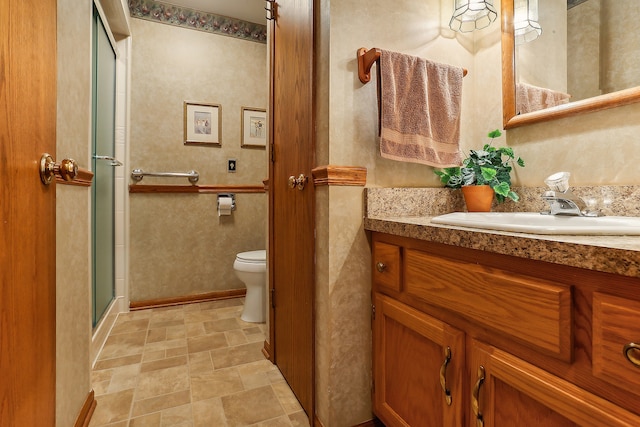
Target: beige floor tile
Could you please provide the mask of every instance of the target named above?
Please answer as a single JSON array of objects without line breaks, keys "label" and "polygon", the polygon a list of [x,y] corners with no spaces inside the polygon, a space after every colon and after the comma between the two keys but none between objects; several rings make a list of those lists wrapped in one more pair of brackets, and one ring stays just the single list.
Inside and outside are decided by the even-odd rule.
[{"label": "beige floor tile", "polygon": [[187,347],[187,340],[183,338],[184,339],[179,339],[160,341],[159,342],[147,343],[144,348],[145,352],[147,351],[168,350],[178,348]]},{"label": "beige floor tile", "polygon": [[185,339],[186,337],[186,328],[184,324],[179,325],[166,327],[166,339],[168,340]]},{"label": "beige floor tile", "polygon": [[175,357],[167,358],[143,363],[140,368],[140,373],[147,372],[179,366],[187,365],[187,356],[185,355]]},{"label": "beige floor tile", "polygon": [[192,408],[191,404],[184,405],[168,409],[162,411],[161,423],[161,427],[192,427],[193,425]]},{"label": "beige floor tile", "polygon": [[235,346],[248,343],[249,342],[243,331],[240,329],[234,329],[236,330],[225,331],[224,333],[227,339],[229,346]]},{"label": "beige floor tile", "polygon": [[[102,427],[128,427],[129,425],[129,420],[125,420],[127,421],[115,422],[117,423],[110,423],[105,425],[99,426]],[[93,426],[90,422],[90,427],[94,427]]]},{"label": "beige floor tile", "polygon": [[166,351],[166,356],[167,358],[172,357],[174,357],[188,354],[188,348],[185,342],[185,345],[180,347],[168,348]]},{"label": "beige floor tile", "polygon": [[158,350],[151,350],[147,348],[145,348],[145,350],[142,356],[142,362],[148,362],[165,358],[166,354],[166,350],[162,349]]},{"label": "beige floor tile", "polygon": [[149,322],[149,318],[141,319],[130,319],[119,316],[114,326],[110,332],[110,335],[140,331],[146,331],[148,327]]},{"label": "beige floor tile", "polygon": [[292,425],[292,426],[297,427],[309,427],[309,421],[307,415],[304,411],[300,411],[293,414],[289,414],[289,418]]},{"label": "beige floor tile", "polygon": [[224,368],[262,360],[264,360],[264,356],[261,351],[262,347],[262,343],[252,343],[244,345],[214,350],[211,351],[214,367],[216,369]]},{"label": "beige floor tile", "polygon": [[194,427],[227,427],[227,424],[222,403],[220,398],[214,398],[195,402],[193,403],[192,408],[194,423]]},{"label": "beige floor tile", "polygon": [[113,393],[124,390],[133,389],[136,387],[138,375],[140,368],[139,363],[134,365],[125,365],[125,366],[112,369],[112,377],[107,392],[109,393]]},{"label": "beige floor tile", "polygon": [[90,427],[216,427],[249,426],[257,427],[300,426],[309,427],[307,419],[276,366],[264,358],[262,351],[267,325],[243,322],[240,318],[245,300],[236,298],[167,308],[138,311],[120,315],[94,368],[92,375],[92,383],[98,403]]},{"label": "beige floor tile", "polygon": [[189,382],[188,367],[184,365],[153,371],[140,373],[138,381],[138,385],[136,391],[136,399],[140,400],[189,389]]},{"label": "beige floor tile", "polygon": [[161,423],[161,413],[157,411],[157,413],[145,415],[143,416],[132,418],[129,427],[160,427]]},{"label": "beige floor tile", "polygon": [[184,319],[185,324],[196,323],[200,323],[218,319],[216,310],[201,310],[199,311],[195,311],[185,312]]},{"label": "beige floor tile", "polygon": [[140,363],[142,359],[142,354],[134,354],[134,355],[112,358],[113,359],[98,360],[94,366],[94,370],[101,370],[123,366],[128,365]]},{"label": "beige floor tile", "polygon": [[111,394],[106,394],[99,397],[95,412],[93,414],[91,422],[91,426],[100,426],[111,423],[128,420],[131,406],[133,400],[134,390],[131,389]]},{"label": "beige floor tile", "polygon": [[228,395],[221,398],[227,420],[228,427],[244,426],[275,418],[284,415],[284,411],[280,406],[277,398],[271,386],[268,386]]},{"label": "beige floor tile", "polygon": [[92,382],[92,385],[95,396],[98,396],[106,394],[110,383],[110,379],[106,381],[98,382]]},{"label": "beige floor tile", "polygon": [[302,409],[297,399],[289,387],[286,382],[279,382],[271,385],[278,399],[284,410],[288,414],[298,412]]},{"label": "beige floor tile", "polygon": [[224,333],[216,333],[214,334],[188,338],[187,339],[187,344],[189,353],[196,353],[210,350],[223,348],[228,346]]},{"label": "beige floor tile", "polygon": [[266,360],[262,360],[262,361],[241,365],[236,368],[240,375],[245,389],[250,389],[270,385],[271,383],[268,372],[272,369],[271,366],[276,367]]},{"label": "beige floor tile", "polygon": [[209,351],[204,351],[206,352],[194,353],[189,354],[189,367],[190,375],[205,373],[209,373],[213,372],[213,365]]},{"label": "beige floor tile", "polygon": [[190,323],[186,324],[186,337],[194,337],[204,335],[206,334],[204,327],[204,325],[201,321],[196,323]]},{"label": "beige floor tile", "polygon": [[257,423],[252,426],[254,427],[287,427],[291,426],[291,422],[288,416],[284,415],[273,419],[260,422]]},{"label": "beige floor tile", "polygon": [[125,333],[109,336],[107,339],[98,359],[100,360],[111,359],[119,357],[141,354],[145,345],[146,331],[138,331],[136,332]]},{"label": "beige floor tile", "polygon": [[159,328],[149,329],[147,333],[146,344],[163,341],[166,341],[167,337],[167,328],[163,327]]},{"label": "beige floor tile", "polygon": [[223,332],[237,329],[241,329],[241,326],[237,320],[237,319],[233,317],[224,319],[214,320],[204,322],[204,327],[207,334],[210,334],[216,332]]},{"label": "beige floor tile", "polygon": [[234,306],[230,307],[226,307],[221,309],[217,312],[218,319],[233,318],[239,318],[242,312],[243,307],[241,306]]},{"label": "beige floor tile", "polygon": [[134,417],[140,416],[168,409],[169,408],[179,407],[191,404],[191,394],[189,389],[181,391],[167,394],[142,400],[134,401],[132,415]]},{"label": "beige floor tile", "polygon": [[229,368],[206,373],[196,374],[191,376],[191,389],[193,402],[209,399],[215,397],[219,397],[228,394],[245,390],[240,376],[235,368]]}]

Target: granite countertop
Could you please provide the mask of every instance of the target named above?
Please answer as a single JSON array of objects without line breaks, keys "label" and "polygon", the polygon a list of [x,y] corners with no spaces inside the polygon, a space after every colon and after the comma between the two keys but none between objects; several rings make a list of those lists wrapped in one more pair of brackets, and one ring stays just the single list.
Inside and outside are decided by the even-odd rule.
[{"label": "granite countertop", "polygon": [[640,236],[586,236],[564,235],[541,235],[488,230],[435,224],[431,224],[431,216],[371,216],[364,219],[364,230],[379,232],[422,240],[542,261],[633,277],[640,277]]}]

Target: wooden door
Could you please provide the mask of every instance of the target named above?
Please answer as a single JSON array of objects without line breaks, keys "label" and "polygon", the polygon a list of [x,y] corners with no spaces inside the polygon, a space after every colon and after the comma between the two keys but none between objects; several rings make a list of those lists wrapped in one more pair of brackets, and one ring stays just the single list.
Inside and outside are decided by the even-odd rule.
[{"label": "wooden door", "polygon": [[39,160],[44,151],[56,155],[56,0],[1,0],[0,7],[0,293],[0,426],[54,426],[55,420],[55,184],[45,186],[39,179]]},{"label": "wooden door", "polygon": [[436,319],[381,294],[375,293],[374,342],[374,412],[387,427],[402,426],[440,427],[462,425],[465,405],[463,401],[464,392],[465,338],[464,333]]},{"label": "wooden door", "polygon": [[640,417],[516,357],[506,352],[477,341],[472,341],[471,347],[470,380],[472,385],[469,427],[532,426],[563,427],[583,426],[598,427],[604,426],[611,427],[634,426],[640,425]]},{"label": "wooden door", "polygon": [[[315,243],[314,190],[310,172],[314,165],[313,103],[312,77],[313,71],[313,2],[306,0],[278,0],[272,30],[272,97],[270,109],[273,155],[270,170],[270,257],[270,285],[272,289],[272,315],[271,319],[273,354],[276,363],[309,417],[314,417],[314,250]],[[300,185],[290,189],[289,177],[297,178],[303,175]]]}]

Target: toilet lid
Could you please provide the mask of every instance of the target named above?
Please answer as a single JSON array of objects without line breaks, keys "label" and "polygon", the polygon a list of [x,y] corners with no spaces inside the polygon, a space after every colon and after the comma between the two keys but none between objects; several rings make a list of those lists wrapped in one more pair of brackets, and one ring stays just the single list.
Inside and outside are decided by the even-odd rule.
[{"label": "toilet lid", "polygon": [[266,262],[266,250],[257,250],[253,251],[244,252],[237,254],[237,259],[244,262],[262,263]]}]

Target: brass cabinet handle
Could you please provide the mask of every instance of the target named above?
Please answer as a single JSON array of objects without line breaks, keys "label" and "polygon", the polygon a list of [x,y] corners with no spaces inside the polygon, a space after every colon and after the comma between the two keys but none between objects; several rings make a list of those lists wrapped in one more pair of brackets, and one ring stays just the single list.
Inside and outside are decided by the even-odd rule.
[{"label": "brass cabinet handle", "polygon": [[623,349],[623,353],[629,362],[635,366],[640,368],[640,345],[633,343],[627,343]]},{"label": "brass cabinet handle", "polygon": [[447,405],[451,406],[452,402],[452,398],[451,393],[446,383],[446,373],[447,367],[451,359],[451,349],[447,346],[444,350],[444,354],[445,358],[443,363],[440,369],[440,383],[445,396],[445,400]]},{"label": "brass cabinet handle", "polygon": [[387,266],[383,262],[380,262],[376,263],[376,268],[378,272],[382,273],[386,270]]},{"label": "brass cabinet handle", "polygon": [[477,376],[478,377],[473,390],[472,397],[472,409],[474,414],[476,418],[476,427],[484,427],[483,415],[480,411],[479,404],[479,399],[480,389],[485,379],[485,369],[481,364],[478,368]]},{"label": "brass cabinet handle", "polygon": [[71,159],[63,159],[60,163],[56,163],[51,155],[45,152],[41,157],[40,162],[40,177],[43,184],[48,185],[52,182],[55,176],[58,175],[63,181],[71,181],[75,179],[78,173],[78,166],[75,160]]}]

